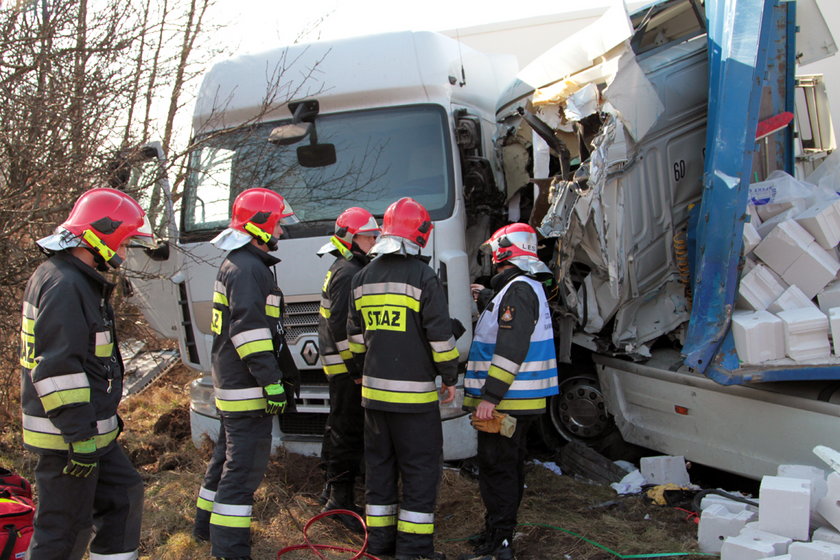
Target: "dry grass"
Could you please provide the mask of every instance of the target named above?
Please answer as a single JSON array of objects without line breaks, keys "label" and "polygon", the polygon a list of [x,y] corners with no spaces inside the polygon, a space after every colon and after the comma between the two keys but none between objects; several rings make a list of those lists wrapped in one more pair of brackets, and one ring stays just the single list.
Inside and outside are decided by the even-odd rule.
[{"label": "dry grass", "polygon": [[[522,524],[515,542],[518,559],[605,560],[613,555],[564,531],[545,527],[553,526],[577,533],[621,554],[697,551],[696,525],[685,521],[685,514],[670,508],[655,507],[639,497],[618,498],[610,488],[555,474],[537,465],[529,468],[527,487],[520,514]],[[121,440],[146,481],[146,490],[141,557],[146,560],[189,560],[210,558],[209,544],[195,542],[191,535],[195,499],[210,452],[209,445],[198,451],[189,439],[187,386],[193,375],[181,366],[172,370],[147,390],[123,403],[121,413],[127,426]],[[279,548],[303,543],[302,528],[321,508],[317,500],[322,484],[322,475],[315,458],[284,453],[272,459],[266,478],[254,497],[253,557],[258,560],[274,559]],[[437,548],[452,558],[469,551],[464,539],[482,528],[483,510],[475,481],[448,467],[444,472],[439,497],[436,532]],[[21,451],[19,432],[7,427],[0,430],[0,465],[10,466],[31,478],[35,460],[34,455]],[[361,547],[361,539],[333,521],[325,520],[312,526],[308,534],[312,542],[340,546]],[[304,551],[285,554],[284,560],[314,558],[314,554]],[[323,553],[326,558],[348,558],[352,555]]]}]

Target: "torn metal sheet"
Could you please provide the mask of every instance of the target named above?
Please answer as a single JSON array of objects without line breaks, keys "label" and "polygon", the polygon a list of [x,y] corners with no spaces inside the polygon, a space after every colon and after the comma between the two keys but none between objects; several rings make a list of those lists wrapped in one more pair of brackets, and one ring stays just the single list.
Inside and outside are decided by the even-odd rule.
[{"label": "torn metal sheet", "polygon": [[566,119],[570,121],[577,121],[597,112],[600,108],[600,97],[597,85],[590,83],[568,97],[565,101],[565,107],[564,114]]},{"label": "torn metal sheet", "polygon": [[617,46],[621,45],[633,35],[633,28],[623,3],[619,0],[613,0],[613,4],[597,21],[567,38],[550,49],[532,62],[518,74],[518,79],[534,88],[542,87],[593,65],[597,59]]},{"label": "torn metal sheet", "polygon": [[633,52],[629,49],[624,52],[619,60],[617,73],[609,85],[603,93],[605,97],[618,112],[619,117],[629,133],[636,142],[640,141],[651,129],[664,111],[664,106],[655,89],[639,65]]}]

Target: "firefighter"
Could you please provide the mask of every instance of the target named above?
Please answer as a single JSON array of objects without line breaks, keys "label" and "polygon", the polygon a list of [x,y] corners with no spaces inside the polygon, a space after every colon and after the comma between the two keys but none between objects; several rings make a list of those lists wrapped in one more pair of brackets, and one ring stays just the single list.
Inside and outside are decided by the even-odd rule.
[{"label": "firefighter", "polygon": [[212,241],[219,249],[230,251],[220,267],[214,287],[211,329],[214,333],[212,349],[212,372],[216,405],[221,419],[219,435],[198,496],[194,535],[201,540],[211,540],[211,555],[223,559],[250,559],[250,530],[253,496],[266,471],[271,449],[271,433],[275,415],[284,411],[288,402],[284,383],[293,373],[287,370],[281,371],[278,360],[285,345],[281,320],[283,300],[271,267],[280,261],[268,252],[275,250],[284,225],[298,222],[291,208],[281,195],[265,188],[252,188],[241,193],[234,201],[230,225]]},{"label": "firefighter", "polygon": [[[370,252],[376,257],[352,279],[352,303],[348,318],[349,349],[363,362],[362,404],[365,409],[366,520],[369,530],[368,552],[374,555],[395,554],[398,560],[444,558],[433,549],[434,513],[442,461],[442,430],[435,379],[438,374],[442,379],[441,392],[444,404],[454,400],[458,358],[444,290],[437,276],[419,254],[426,245],[433,228],[429,212],[412,198],[402,198],[388,207],[383,218],[382,234]],[[402,497],[398,497],[398,477],[402,484]]]},{"label": "firefighter", "polygon": [[[123,426],[116,412],[122,396],[124,367],[117,343],[110,297],[115,286],[100,274],[123,263],[129,242],[153,247],[151,230],[142,207],[126,193],[106,188],[91,189],[79,197],[65,222],[53,234],[36,242],[48,256],[28,281],[24,294],[21,336],[23,446],[39,455],[35,476],[39,497],[33,535],[27,557],[33,560],[79,560],[90,542],[90,559],[138,559],[143,496],[142,480],[116,440]],[[94,539],[89,541],[94,524],[96,528]]]},{"label": "firefighter", "polygon": [[[476,325],[466,373],[464,407],[473,411],[473,424],[478,430],[479,489],[485,508],[485,530],[475,542],[475,559],[513,560],[512,540],[524,487],[524,468],[527,432],[533,421],[546,410],[546,398],[558,393],[556,358],[550,312],[541,280],[550,277],[550,270],[537,257],[537,236],[532,227],[521,222],[499,228],[484,245],[489,245],[497,273],[491,280],[492,298],[481,314]],[[502,416],[504,413],[515,419],[515,425]]]},{"label": "firefighter", "polygon": [[[373,247],[380,230],[375,218],[365,209],[353,207],[344,211],[336,220],[334,233],[329,242],[318,251],[318,255],[331,254],[336,258],[327,273],[322,288],[318,333],[322,365],[329,384],[330,411],[325,430],[322,451],[322,462],[326,470],[328,497],[323,511],[345,509],[362,513],[355,504],[354,487],[363,454],[363,437],[364,413],[361,404],[361,368],[350,352],[347,337],[347,320],[351,281],[354,275],[368,263],[367,253]],[[355,532],[363,528],[355,518],[342,514],[338,519]]]}]

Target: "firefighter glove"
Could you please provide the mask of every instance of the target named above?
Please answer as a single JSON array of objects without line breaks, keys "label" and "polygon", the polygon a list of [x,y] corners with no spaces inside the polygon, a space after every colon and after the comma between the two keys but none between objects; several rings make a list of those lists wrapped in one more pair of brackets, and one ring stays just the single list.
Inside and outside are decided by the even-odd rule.
[{"label": "firefighter glove", "polygon": [[471,416],[471,424],[476,430],[491,433],[499,433],[503,436],[509,438],[513,436],[516,428],[516,418],[494,410],[493,415],[491,419],[482,420],[476,419],[474,412]]},{"label": "firefighter glove", "polygon": [[266,406],[265,411],[269,414],[279,414],[284,412],[287,402],[285,391],[282,383],[275,383],[265,386],[263,389],[266,399]]},{"label": "firefighter glove", "polygon": [[78,442],[71,443],[68,458],[68,462],[63,471],[64,474],[81,478],[86,478],[93,472],[97,465],[96,444],[93,438]]}]

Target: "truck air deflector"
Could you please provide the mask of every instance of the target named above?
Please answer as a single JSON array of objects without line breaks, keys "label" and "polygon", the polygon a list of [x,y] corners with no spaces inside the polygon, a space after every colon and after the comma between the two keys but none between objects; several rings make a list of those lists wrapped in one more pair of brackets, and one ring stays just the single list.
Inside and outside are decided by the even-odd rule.
[{"label": "truck air deflector", "polygon": [[787,7],[776,0],[710,0],[706,3],[709,67],[709,94],[705,161],[703,185],[704,190],[697,233],[698,239],[692,314],[683,350],[686,365],[704,373],[715,356],[728,330],[738,280],[743,226],[754,153],[756,149],[755,136],[766,73],[779,72],[768,60],[769,47],[780,35],[786,35],[786,27],[774,27],[777,17],[787,17]]}]

